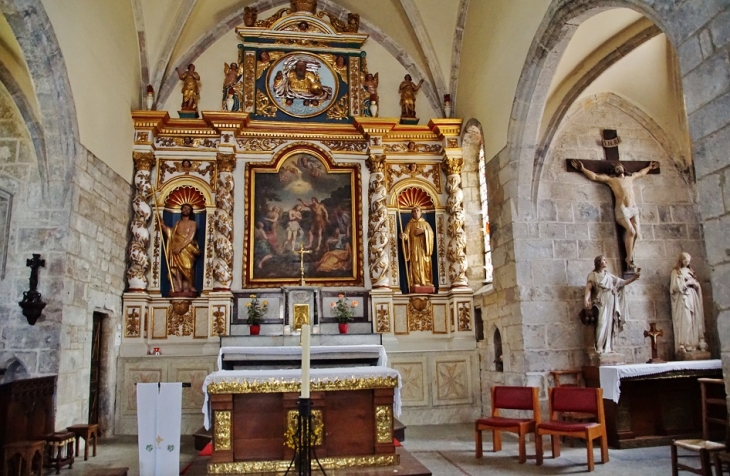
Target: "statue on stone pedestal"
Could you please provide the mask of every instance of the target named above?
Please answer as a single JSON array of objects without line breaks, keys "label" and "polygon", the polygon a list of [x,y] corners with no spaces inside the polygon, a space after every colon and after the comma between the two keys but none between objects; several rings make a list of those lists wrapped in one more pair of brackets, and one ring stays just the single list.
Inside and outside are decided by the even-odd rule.
[{"label": "statue on stone pedestal", "polygon": [[181,108],[182,111],[197,111],[199,95],[199,84],[200,78],[199,74],[195,72],[195,67],[193,64],[189,64],[185,72],[181,72],[176,67],[176,71],[179,77],[183,82],[182,90],[181,90],[183,97]]},{"label": "statue on stone pedestal", "polygon": [[648,174],[652,170],[659,168],[659,162],[652,162],[646,167],[631,175],[627,175],[623,165],[619,164],[615,166],[615,177],[604,174],[597,174],[585,168],[582,162],[578,160],[571,160],[571,165],[593,181],[607,184],[611,189],[615,198],[615,216],[617,223],[625,229],[624,241],[626,253],[627,269],[634,269],[634,248],[640,237],[640,213],[635,198],[633,187],[633,181]]},{"label": "statue on stone pedestal", "polygon": [[401,109],[401,117],[406,118],[416,118],[416,114],[415,105],[416,95],[424,81],[422,78],[417,85],[414,84],[410,75],[406,74],[399,87],[399,92],[401,97],[400,101]]},{"label": "statue on stone pedestal", "polygon": [[670,277],[670,288],[675,345],[675,351],[680,359],[685,358],[682,354],[705,350],[704,337],[705,329],[703,308],[700,284],[690,266],[691,256],[683,251],[680,255],[676,266],[672,269]]},{"label": "statue on stone pedestal", "polygon": [[594,270],[588,275],[584,297],[584,307],[588,312],[595,306],[598,310],[595,334],[596,339],[595,348],[598,354],[612,353],[614,340],[617,334],[622,331],[623,325],[628,316],[628,306],[624,294],[624,287],[639,278],[641,269],[637,269],[635,275],[626,281],[613,275],[606,270],[607,262],[605,256],[599,255],[594,260]]}]

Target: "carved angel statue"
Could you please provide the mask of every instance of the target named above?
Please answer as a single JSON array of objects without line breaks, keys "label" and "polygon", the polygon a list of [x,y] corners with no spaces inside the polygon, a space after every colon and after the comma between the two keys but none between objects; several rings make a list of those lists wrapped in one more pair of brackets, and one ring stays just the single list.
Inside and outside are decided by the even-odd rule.
[{"label": "carved angel statue", "polygon": [[240,82],[243,74],[242,69],[237,63],[233,62],[230,65],[224,62],[224,79],[222,91],[223,95],[223,109],[230,111],[238,111],[240,108],[240,98],[235,89],[235,85]]}]

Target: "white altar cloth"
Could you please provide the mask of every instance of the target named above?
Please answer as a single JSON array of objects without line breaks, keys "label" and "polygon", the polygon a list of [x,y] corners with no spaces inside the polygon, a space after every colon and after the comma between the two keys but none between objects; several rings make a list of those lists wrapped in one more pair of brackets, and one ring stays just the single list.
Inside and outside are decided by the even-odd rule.
[{"label": "white altar cloth", "polygon": [[616,366],[600,366],[599,371],[600,385],[603,390],[603,398],[612,400],[616,403],[619,403],[620,393],[620,382],[621,378],[625,378],[659,374],[665,372],[683,370],[692,370],[721,369],[722,365],[721,360],[700,360],[698,361],[678,361],[662,363],[648,364],[614,365]]},{"label": "white altar cloth", "polygon": [[[300,346],[281,346],[259,347],[221,347],[218,358],[218,370],[222,369],[223,354],[240,354],[263,355],[284,355],[297,356],[301,357],[302,350]],[[310,351],[311,357],[319,354],[354,353],[378,353],[379,357],[377,366],[387,367],[387,355],[382,345],[339,345],[337,346],[311,346]]]},{"label": "white altar cloth", "polygon": [[[301,369],[283,369],[279,370],[220,370],[208,375],[205,380],[202,388],[205,395],[203,407],[205,430],[210,429],[210,419],[209,398],[207,388],[212,383],[236,381],[245,381],[249,383],[263,383],[274,380],[301,384]],[[321,382],[359,378],[378,377],[396,377],[398,383],[394,391],[393,411],[396,417],[400,415],[401,409],[400,391],[402,382],[398,371],[384,366],[368,366],[364,367],[316,368],[310,369],[310,383],[315,384]]]}]

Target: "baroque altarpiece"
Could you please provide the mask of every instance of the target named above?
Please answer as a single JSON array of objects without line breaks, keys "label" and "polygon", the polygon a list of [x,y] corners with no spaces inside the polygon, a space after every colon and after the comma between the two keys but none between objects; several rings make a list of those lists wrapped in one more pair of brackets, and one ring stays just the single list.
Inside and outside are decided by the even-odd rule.
[{"label": "baroque altarpiece", "polygon": [[[479,414],[480,407],[474,332],[473,291],[468,287],[461,166],[461,119],[433,118],[425,125],[401,125],[398,118],[377,117],[371,92],[363,83],[369,71],[363,46],[369,35],[359,32],[355,15],[346,23],[325,11],[301,10],[291,7],[261,21],[250,11],[237,31],[240,44],[230,47],[236,70],[223,86],[222,111],[200,111],[200,118],[174,119],[165,111],[133,111],[135,176],[127,276],[128,290],[123,296],[124,327],[118,367],[117,426],[123,434],[136,432],[135,382],[145,381],[191,381],[183,396],[183,433],[199,429],[203,378],[215,369],[216,357],[224,339],[238,338],[236,345],[255,345],[296,331],[292,304],[299,296],[309,305],[306,320],[319,327],[321,342],[382,343],[388,352],[390,366],[401,372],[404,421],[434,423],[462,415],[464,422]],[[433,229],[432,292],[410,292],[401,237],[415,206]],[[180,219],[183,204],[191,205],[198,253],[191,278],[193,292],[181,293],[171,281],[168,260],[171,251],[165,235]],[[327,333],[337,334],[331,307],[341,293],[364,304],[356,309],[353,333],[326,340]],[[260,337],[249,337],[245,308],[253,294],[268,301]]]}]

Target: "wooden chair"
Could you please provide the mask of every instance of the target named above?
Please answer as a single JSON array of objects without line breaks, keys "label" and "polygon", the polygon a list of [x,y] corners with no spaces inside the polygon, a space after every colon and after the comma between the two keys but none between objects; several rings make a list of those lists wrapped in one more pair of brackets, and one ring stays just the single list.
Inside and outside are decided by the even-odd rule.
[{"label": "wooden chair", "polygon": [[[493,435],[493,448],[494,452],[501,451],[501,432],[505,431],[519,434],[519,464],[526,461],[525,434],[535,432],[536,423],[540,421],[540,410],[538,397],[539,389],[535,387],[493,386],[491,390],[492,413],[491,417],[478,419],[475,424],[476,459],[483,457],[482,430],[491,430]],[[533,418],[514,418],[498,416],[501,409],[533,411]]]},{"label": "wooden chair", "polygon": [[[727,407],[724,389],[724,383],[723,379],[699,378],[701,392],[702,414],[702,439],[682,439],[673,441],[671,448],[672,475],[677,476],[680,469],[704,476],[712,476],[710,458],[712,454],[725,450],[727,446],[725,442],[714,441],[710,439],[711,435],[710,425],[722,426],[724,430],[723,434],[727,434],[728,423],[727,418]],[[700,468],[689,466],[678,461],[678,448],[682,448],[699,454],[700,462]]]},{"label": "wooden chair", "polygon": [[[551,371],[550,373],[553,378],[556,387],[584,387],[585,383],[582,370],[562,370],[558,371]],[[595,421],[595,415],[577,412],[564,412],[559,415],[559,418],[565,421],[586,422]],[[569,445],[573,448],[575,439],[568,439]],[[565,442],[565,436],[563,440]]]},{"label": "wooden chair", "polygon": [[[563,436],[586,439],[588,471],[593,471],[594,467],[593,440],[600,437],[601,463],[606,464],[609,460],[608,447],[602,393],[602,389],[598,388],[556,387],[550,389],[549,398],[550,420],[536,425],[536,443],[537,465],[543,465],[543,435],[551,435],[553,459],[560,456],[560,441],[558,437]],[[576,412],[590,414],[595,416],[596,422],[571,422],[559,420],[557,414],[567,412]]]}]

